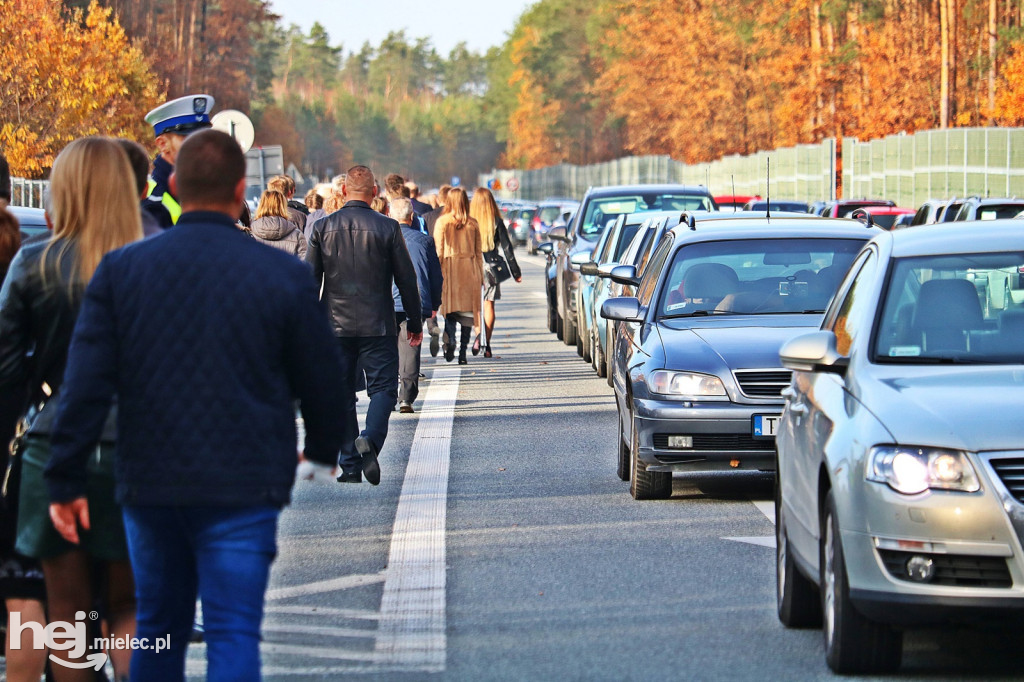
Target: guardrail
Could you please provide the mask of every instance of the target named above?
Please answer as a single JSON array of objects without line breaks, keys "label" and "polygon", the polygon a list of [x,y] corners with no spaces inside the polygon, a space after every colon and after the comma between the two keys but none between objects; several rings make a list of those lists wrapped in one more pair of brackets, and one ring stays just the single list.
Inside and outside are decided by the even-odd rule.
[{"label": "guardrail", "polygon": [[45,195],[49,188],[49,181],[45,180],[32,180],[20,178],[12,178],[12,187],[11,204],[16,206],[44,208]]}]

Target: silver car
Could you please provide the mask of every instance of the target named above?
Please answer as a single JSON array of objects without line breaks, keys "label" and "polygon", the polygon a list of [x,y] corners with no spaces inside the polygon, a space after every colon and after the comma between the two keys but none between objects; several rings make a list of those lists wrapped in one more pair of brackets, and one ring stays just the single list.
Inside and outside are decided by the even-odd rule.
[{"label": "silver car", "polygon": [[985,306],[978,283],[984,276],[1024,265],[1024,247],[1018,222],[996,221],[971,229],[949,226],[881,233],[857,257],[827,311],[820,330],[789,341],[780,351],[782,364],[794,372],[777,432],[777,602],[779,619],[788,626],[824,626],[826,663],[837,673],[887,672],[900,666],[903,627],[1020,614],[1024,606],[1024,408],[1024,307],[1013,303],[1003,310]]}]

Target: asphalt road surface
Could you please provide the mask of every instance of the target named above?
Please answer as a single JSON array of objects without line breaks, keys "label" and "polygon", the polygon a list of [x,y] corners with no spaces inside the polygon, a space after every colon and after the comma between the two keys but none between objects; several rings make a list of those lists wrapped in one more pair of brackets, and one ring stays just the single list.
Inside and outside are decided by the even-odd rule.
[{"label": "asphalt road surface", "polygon": [[[331,680],[341,678],[491,680],[815,680],[832,678],[824,663],[820,630],[784,630],[775,617],[772,482],[763,476],[676,478],[671,500],[636,503],[615,475],[615,408],[610,389],[574,352],[546,331],[541,258],[522,255],[524,282],[503,284],[492,358],[470,357],[467,367],[424,356],[425,378],[414,415],[393,414],[389,439],[381,457],[381,486],[300,481],[280,523],[279,555],[273,569],[263,632],[264,675],[266,680]],[[909,634],[900,679],[1020,679],[1024,656],[1020,632],[959,630]],[[189,657],[189,679],[203,679],[205,647],[193,645]]]}]

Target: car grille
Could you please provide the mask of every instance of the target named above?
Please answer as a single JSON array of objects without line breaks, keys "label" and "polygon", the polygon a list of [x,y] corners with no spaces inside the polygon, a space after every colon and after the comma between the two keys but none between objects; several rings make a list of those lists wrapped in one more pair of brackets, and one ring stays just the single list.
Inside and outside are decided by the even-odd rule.
[{"label": "car grille", "polygon": [[1024,458],[1018,457],[1016,458],[993,458],[989,460],[990,464],[1001,480],[1004,485],[1017,501],[1024,502]]},{"label": "car grille", "polygon": [[879,549],[878,551],[887,570],[893,577],[910,582],[916,582],[909,579],[905,569],[907,560],[914,556],[926,556],[934,562],[935,574],[931,580],[920,584],[969,587],[1007,588],[1012,587],[1012,580],[1006,560],[1001,557],[976,556],[921,553]]},{"label": "car grille", "polygon": [[741,391],[745,396],[753,398],[771,398],[780,397],[782,390],[790,384],[792,373],[787,370],[736,370],[734,374]]},{"label": "car grille", "polygon": [[[681,452],[706,451],[774,451],[774,440],[762,438],[756,439],[747,434],[685,434],[691,436],[693,440],[692,448],[677,449]],[[657,449],[669,449],[668,440],[671,435],[684,435],[682,434],[659,434],[653,435],[653,446]]]}]

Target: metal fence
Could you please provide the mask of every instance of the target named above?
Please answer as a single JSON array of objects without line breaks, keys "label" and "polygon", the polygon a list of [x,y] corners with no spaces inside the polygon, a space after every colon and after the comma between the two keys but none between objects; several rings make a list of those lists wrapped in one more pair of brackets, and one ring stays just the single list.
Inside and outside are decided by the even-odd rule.
[{"label": "metal fence", "polygon": [[45,180],[31,180],[20,178],[12,178],[12,187],[11,204],[15,206],[32,207],[44,207],[44,197],[49,187],[49,181]]},{"label": "metal fence", "polygon": [[[679,183],[706,186],[715,195],[736,194],[808,201],[835,198],[836,176],[836,140],[829,138],[818,144],[810,144],[747,155],[733,155],[714,162],[702,164],[686,164],[664,156],[629,157],[587,166],[563,164],[534,170],[496,170],[478,177],[480,185],[497,182],[501,189],[496,191],[500,197],[538,200],[549,196],[580,198],[590,186],[656,183]],[[769,160],[770,164],[770,193],[769,188]]]},{"label": "metal fence", "polygon": [[1024,128],[957,128],[921,132],[911,135],[896,135],[877,140],[862,142],[854,138],[844,138],[842,152],[843,168],[842,173],[844,197],[892,198],[900,206],[915,207],[927,200],[969,196],[1024,197]]}]

